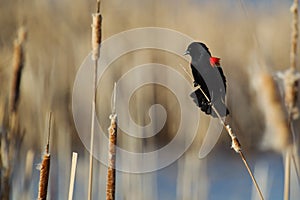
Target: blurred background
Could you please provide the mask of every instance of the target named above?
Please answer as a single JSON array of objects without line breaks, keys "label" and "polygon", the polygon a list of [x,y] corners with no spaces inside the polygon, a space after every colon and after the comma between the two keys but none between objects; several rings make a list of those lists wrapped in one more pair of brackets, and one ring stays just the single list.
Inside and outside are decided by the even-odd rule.
[{"label": "blurred background", "polygon": [[[46,0],[42,1],[32,0],[0,0],[0,7],[0,131],[4,133],[12,79],[13,42],[21,25],[25,25],[28,35],[25,46],[25,63],[22,75],[18,112],[20,126],[25,132],[23,140],[15,149],[16,154],[11,177],[11,199],[33,199],[37,197],[39,176],[37,168],[44,150],[47,134],[47,114],[52,109],[54,119],[50,141],[51,163],[48,199],[67,199],[69,183],[72,151],[76,151],[79,155],[75,182],[74,199],[87,199],[89,153],[81,142],[75,127],[72,114],[72,92],[76,73],[84,59],[91,52],[91,14],[95,12],[96,1]],[[103,17],[102,34],[104,40],[116,34],[130,29],[150,26],[168,28],[178,31],[207,44],[213,55],[221,58],[221,62],[228,84],[227,104],[231,114],[226,120],[237,135],[250,165],[255,173],[266,199],[283,199],[284,173],[283,152],[278,150],[276,141],[280,140],[281,135],[269,133],[266,117],[260,103],[263,91],[254,87],[258,80],[258,75],[254,69],[264,68],[272,75],[289,67],[291,24],[292,15],[289,10],[293,1],[267,0],[256,1],[244,0],[244,8],[238,0],[167,0],[163,1],[153,0],[144,1],[132,0],[127,1],[115,0],[108,1],[102,0],[101,11]],[[212,152],[205,159],[199,159],[198,154],[211,117],[199,112],[201,117],[196,138],[186,153],[170,166],[157,171],[143,174],[134,174],[117,172],[116,199],[159,199],[163,200],[176,199],[207,199],[211,200],[238,199],[259,199],[243,163],[237,154],[230,149],[231,143],[230,139],[224,131]],[[168,114],[168,119],[163,129],[153,137],[148,139],[138,139],[129,137],[120,130],[118,134],[118,145],[125,149],[136,152],[151,151],[162,147],[172,140],[178,127],[180,108],[175,96],[166,88],[156,85],[148,85],[134,92],[129,106],[133,119],[142,126],[149,123],[148,111],[151,105],[158,103],[164,106]],[[154,62],[171,66],[188,78],[178,63],[190,66],[184,59],[170,53],[156,50],[147,49],[133,52],[122,56],[114,62],[99,83],[97,113],[101,126],[105,130],[109,127],[110,99],[114,82],[134,66],[145,63]],[[93,199],[105,199],[106,173],[107,168],[95,159],[94,166]],[[291,180],[291,199],[298,199],[300,195],[296,174],[292,169]],[[295,120],[294,125],[297,134],[299,129],[299,120]],[[257,64],[263,59],[264,67]],[[182,52],[187,48],[183,45]]]}]

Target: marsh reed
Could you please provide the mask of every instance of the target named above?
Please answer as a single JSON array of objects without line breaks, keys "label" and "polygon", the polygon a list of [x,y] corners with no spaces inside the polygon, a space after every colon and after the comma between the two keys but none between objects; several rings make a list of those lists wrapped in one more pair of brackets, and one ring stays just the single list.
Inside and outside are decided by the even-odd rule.
[{"label": "marsh reed", "polygon": [[285,168],[284,191],[284,200],[290,200],[290,190],[291,160],[293,162],[298,180],[300,180],[299,175],[299,163],[296,162],[299,161],[298,147],[296,135],[293,125],[293,121],[299,118],[299,108],[297,107],[298,91],[299,82],[300,76],[299,72],[297,72],[297,51],[298,45],[299,27],[298,22],[299,24],[299,17],[298,13],[299,5],[299,0],[294,0],[290,10],[292,14],[291,31],[291,36],[290,59],[290,68],[285,71],[281,76],[284,86],[284,100],[286,108],[288,115],[288,123],[292,137],[292,143],[286,148],[284,158],[285,156]]},{"label": "marsh reed", "polygon": [[75,179],[76,172],[77,162],[78,153],[74,152],[72,154],[72,160],[71,171],[70,178],[69,187],[68,200],[72,200],[73,198],[74,187]]},{"label": "marsh reed", "polygon": [[25,65],[25,44],[27,37],[27,31],[25,26],[20,26],[17,32],[17,36],[14,41],[13,50],[12,73],[11,87],[10,91],[9,102],[9,109],[5,111],[2,123],[3,129],[0,133],[0,195],[0,199],[6,200],[10,199],[11,193],[12,176],[15,165],[16,158],[14,157],[19,153],[19,149],[16,149],[15,146],[21,146],[26,131],[21,128],[20,121],[18,114],[18,106],[20,98],[20,88],[23,69]]},{"label": "marsh reed", "polygon": [[13,75],[11,88],[10,107],[10,111],[13,113],[17,111],[17,107],[19,102],[20,91],[20,87],[22,75],[22,73],[25,63],[25,52],[24,47],[27,36],[27,32],[25,27],[21,26],[18,31],[17,37],[14,42],[13,64]]},{"label": "marsh reed", "polygon": [[91,115],[91,129],[90,136],[91,134],[90,145],[90,150],[89,167],[88,196],[88,200],[92,200],[92,195],[93,169],[93,160],[94,138],[94,128],[95,122],[96,112],[97,80],[97,74],[98,62],[100,55],[100,48],[101,40],[102,28],[101,30],[102,24],[102,16],[100,13],[100,5],[101,1],[97,0],[96,12],[92,16],[92,60],[94,61],[93,88],[92,90],[93,92],[92,108]]},{"label": "marsh reed", "polygon": [[49,179],[50,167],[50,138],[51,132],[52,116],[52,112],[49,113],[48,129],[47,144],[46,143],[45,153],[43,157],[42,164],[41,162],[40,175],[39,185],[38,198],[40,200],[46,200],[47,196],[47,191]]},{"label": "marsh reed", "polygon": [[115,82],[114,87],[112,108],[112,112],[109,117],[111,121],[109,129],[108,128],[109,134],[108,154],[108,163],[106,191],[106,200],[114,200],[115,198],[115,191],[116,173],[116,169],[115,171],[116,165],[116,155],[117,135],[117,123],[116,104],[116,84]]},{"label": "marsh reed", "polygon": [[[89,48],[87,42],[83,38],[88,38],[88,31],[81,27],[90,20],[83,13],[91,7],[90,3],[74,2],[69,10],[59,11],[61,5],[66,6],[66,2],[62,1],[54,5],[46,2],[33,1],[29,4],[22,7],[17,4],[9,6],[10,1],[6,0],[1,7],[0,20],[6,28],[1,30],[0,60],[1,98],[1,106],[8,110],[4,113],[14,112],[16,117],[12,117],[10,122],[12,129],[4,123],[0,124],[1,134],[1,151],[0,160],[1,176],[7,176],[6,182],[1,180],[1,190],[15,198],[22,195],[27,191],[32,195],[36,195],[33,191],[32,187],[36,188],[37,173],[33,173],[33,178],[27,181],[26,191],[18,183],[23,176],[14,177],[12,182],[12,173],[19,174],[22,170],[22,158],[19,166],[12,166],[11,158],[17,159],[25,156],[28,148],[35,152],[32,158],[28,159],[29,164],[35,162],[38,149],[31,145],[39,146],[40,142],[37,137],[42,133],[38,130],[41,123],[37,120],[26,120],[39,114],[35,112],[36,108],[43,110],[45,103],[37,104],[37,99],[46,100],[45,97],[39,97],[39,93],[43,93],[43,88],[35,85],[42,85],[44,76],[48,71],[48,64],[54,62],[52,72],[60,76],[55,77],[55,84],[49,95],[52,106],[70,107],[70,100],[65,96],[72,92],[67,89],[73,86],[64,77],[69,76],[71,81],[73,76]],[[263,122],[258,122],[260,118],[245,114],[243,105],[247,103],[246,98],[253,100],[253,93],[248,91],[245,74],[235,77],[236,71],[240,72],[244,70],[242,66],[246,64],[251,52],[252,44],[245,35],[251,31],[242,31],[236,30],[233,34],[232,27],[240,26],[243,30],[247,25],[251,27],[256,25],[263,26],[267,31],[278,30],[278,35],[270,35],[272,43],[265,41],[263,46],[274,47],[271,52],[267,52],[266,62],[275,63],[281,68],[287,65],[286,47],[288,43],[284,38],[288,31],[285,25],[289,23],[287,14],[279,10],[286,7],[271,8],[274,15],[270,16],[259,10],[249,9],[249,18],[236,19],[236,10],[230,14],[221,4],[209,3],[205,6],[180,2],[185,5],[177,9],[178,4],[170,5],[164,2],[147,3],[140,1],[132,1],[126,9],[119,9],[126,3],[110,1],[105,1],[102,13],[109,22],[105,27],[105,35],[109,37],[114,34],[134,27],[151,26],[159,26],[175,29],[196,38],[209,42],[227,62],[225,70],[229,77],[229,94],[240,95],[240,104],[236,107],[238,111],[233,113],[238,116],[231,125],[238,125],[241,129],[231,127],[250,139],[241,143],[245,149],[249,145],[255,148],[261,145],[251,141],[260,139]],[[51,152],[51,182],[48,192],[58,190],[61,196],[67,196],[68,188],[66,183],[61,189],[54,185],[64,183],[65,177],[59,176],[63,171],[64,165],[70,161],[66,156],[75,149],[81,151],[85,150],[76,135],[76,131],[73,131],[69,141],[64,136],[58,135],[57,140],[73,144],[71,150],[68,145],[62,146],[60,156],[63,159],[56,163],[53,159],[54,152]],[[99,196],[104,198],[105,184],[105,176],[101,175],[100,179],[93,182],[93,168],[92,151],[97,148],[94,141],[93,124],[91,128],[91,150],[89,155],[90,163],[82,164],[79,159],[78,172],[79,177],[90,165],[89,178],[75,180],[77,185],[86,185],[86,187],[75,187],[74,198],[86,198],[87,186],[89,182],[89,195],[96,199],[96,191],[92,192],[92,188],[99,190]],[[29,14],[30,42],[24,42],[18,53],[12,55],[9,40],[13,34],[13,29],[18,26],[14,20],[17,15],[16,9]],[[120,179],[120,187],[125,185],[134,189],[124,191],[124,195],[140,198],[146,195],[143,191],[151,192],[152,186],[162,179],[150,185],[144,181],[135,182],[131,175],[126,181]],[[100,57],[100,48],[97,34],[101,33],[101,25],[95,20],[93,31],[92,54],[93,58]],[[286,102],[290,102],[289,107],[296,108],[292,102],[297,102],[291,94],[296,93],[294,84],[286,82],[290,86],[286,86],[285,93]],[[5,71],[8,67],[6,61],[15,56],[13,66],[13,75],[7,75]],[[70,119],[57,123],[59,131],[65,123],[74,130],[74,125]],[[124,56],[123,63],[116,73],[121,72],[125,68],[131,66],[129,61]],[[27,128],[25,145],[17,145],[22,138],[23,125]],[[237,139],[231,134],[233,148],[239,150],[240,145]],[[58,116],[67,116],[71,115],[69,110],[62,109]],[[18,151],[23,150],[18,158],[14,153],[5,154],[5,152]],[[294,109],[290,109],[294,120],[298,114]],[[160,195],[170,192],[161,189],[156,193]],[[215,31],[216,27],[220,27],[225,30],[221,33]],[[6,84],[6,77],[12,77],[10,84]],[[227,99],[229,104],[235,101],[232,96]],[[166,103],[173,106],[174,101],[169,99]],[[161,61],[156,54],[152,54],[156,61]],[[171,128],[164,132],[165,136],[171,133]],[[6,146],[6,141],[11,141],[11,147]],[[293,124],[297,133],[297,120]],[[96,99],[92,106],[95,113]],[[56,171],[52,170],[55,165],[59,166]],[[179,12],[185,12],[184,17],[179,15]],[[257,107],[256,101],[250,109]],[[144,176],[140,175],[136,177],[142,180]],[[92,183],[102,183],[93,187]],[[12,189],[6,189],[5,185],[9,185]],[[293,156],[290,164],[295,163]],[[46,36],[48,40],[40,42]],[[64,52],[64,56],[59,56],[60,52]],[[95,178],[97,171],[95,166],[94,173]],[[237,190],[236,195],[242,195]],[[30,10],[31,5],[36,9]],[[5,92],[7,85],[9,92]],[[108,114],[101,112],[101,116]],[[98,165],[94,159],[94,166]],[[162,178],[166,173],[162,171]],[[95,14],[100,13],[98,8]],[[168,128],[174,125],[167,124]],[[252,18],[253,13],[257,18]],[[121,136],[120,141],[125,141]],[[53,9],[58,5],[59,9]],[[294,78],[286,78],[291,81]],[[96,116],[92,116],[92,122]],[[17,134],[11,134],[16,130]],[[5,16],[6,12],[11,15]],[[224,14],[229,17],[223,18]],[[293,76],[298,74],[289,73]],[[261,31],[256,34],[260,36]],[[183,168],[181,172],[188,169]],[[154,175],[148,173],[149,177]],[[249,77],[250,80],[256,77]],[[152,10],[152,5],[156,8]],[[264,156],[263,151],[260,156]],[[161,140],[166,141],[165,137]],[[185,23],[188,19],[189,23]],[[284,57],[280,57],[283,53]],[[32,140],[33,136],[37,136]]]}]

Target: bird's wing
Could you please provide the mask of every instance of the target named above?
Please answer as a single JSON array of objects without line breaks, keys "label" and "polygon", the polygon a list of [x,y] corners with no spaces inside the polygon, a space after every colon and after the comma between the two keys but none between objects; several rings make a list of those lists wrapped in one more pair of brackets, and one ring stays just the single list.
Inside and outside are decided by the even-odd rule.
[{"label": "bird's wing", "polygon": [[195,65],[194,67],[191,63],[192,74],[195,81],[199,75],[200,75],[198,71],[195,67]]},{"label": "bird's wing", "polygon": [[219,65],[217,68],[220,74],[224,85],[225,91],[226,93],[227,83],[226,78],[221,67]]}]

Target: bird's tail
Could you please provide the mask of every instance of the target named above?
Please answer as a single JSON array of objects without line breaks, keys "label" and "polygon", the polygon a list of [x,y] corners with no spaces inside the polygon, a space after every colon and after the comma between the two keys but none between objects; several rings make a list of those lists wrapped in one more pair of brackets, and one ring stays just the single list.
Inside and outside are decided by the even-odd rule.
[{"label": "bird's tail", "polygon": [[[194,103],[206,114],[216,118],[217,116],[217,115],[212,108],[211,104],[210,103],[203,94],[199,88],[192,93],[191,92],[190,96],[193,100]],[[229,114],[229,110],[228,109],[222,100],[221,99],[214,102],[213,103],[214,106],[220,115],[222,117],[226,116]]]}]

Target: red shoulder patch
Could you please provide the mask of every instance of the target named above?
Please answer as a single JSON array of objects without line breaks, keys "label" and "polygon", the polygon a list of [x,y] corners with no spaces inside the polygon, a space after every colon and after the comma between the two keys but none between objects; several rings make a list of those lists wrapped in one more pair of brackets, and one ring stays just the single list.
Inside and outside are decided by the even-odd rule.
[{"label": "red shoulder patch", "polygon": [[212,67],[216,66],[220,66],[220,58],[214,57],[210,57],[210,63]]}]

